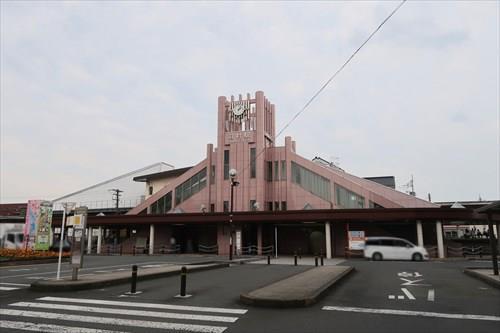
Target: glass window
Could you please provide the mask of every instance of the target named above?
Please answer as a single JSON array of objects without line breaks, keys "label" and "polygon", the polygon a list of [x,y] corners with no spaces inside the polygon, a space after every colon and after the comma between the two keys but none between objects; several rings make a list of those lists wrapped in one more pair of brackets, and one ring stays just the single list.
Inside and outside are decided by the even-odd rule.
[{"label": "glass window", "polygon": [[267,174],[266,172],[267,177],[267,181],[272,181],[272,175],[273,177],[272,168],[272,161],[265,162],[267,163]]},{"label": "glass window", "polygon": [[281,180],[285,180],[287,179],[286,174],[287,170],[286,169],[286,162],[287,161],[283,160],[281,162]]},{"label": "glass window", "polygon": [[277,201],[275,202],[274,203],[274,210],[277,211],[279,210],[279,202]]},{"label": "glass window", "polygon": [[335,200],[336,204],[342,208],[364,208],[365,198],[337,184],[334,184],[336,197]]},{"label": "glass window", "polygon": [[207,169],[205,168],[175,188],[175,204],[177,205],[186,200],[203,189],[206,185],[207,181],[206,180],[207,173]]},{"label": "glass window", "polygon": [[301,166],[294,162],[291,163],[292,182],[293,182],[311,193],[329,202],[330,202],[331,198],[330,184],[330,180],[315,173],[308,169]]},{"label": "glass window", "polygon": [[384,246],[392,246],[390,247],[394,246],[394,241],[392,240],[386,239],[382,239],[380,242],[381,245]]},{"label": "glass window", "polygon": [[256,178],[256,148],[250,148],[250,178]]},{"label": "glass window", "polygon": [[211,174],[210,183],[213,184],[215,183],[215,165],[212,165],[211,168]]},{"label": "glass window", "polygon": [[229,179],[229,158],[230,160],[229,150],[224,150],[224,180]]},{"label": "glass window", "polygon": [[274,161],[274,180],[277,181],[279,180],[279,161]]},{"label": "glass window", "polygon": [[249,207],[249,211],[256,211],[256,206],[255,208],[256,200],[250,200]]},{"label": "glass window", "polygon": [[267,209],[270,211],[274,210],[273,209],[273,202],[268,202],[267,205]]},{"label": "glass window", "polygon": [[153,186],[149,186],[149,195],[152,195],[153,193]]},{"label": "glass window", "polygon": [[215,212],[215,204],[210,204],[210,212]]},{"label": "glass window", "polygon": [[229,212],[229,203],[228,201],[224,201],[223,204],[223,211],[225,212]]},{"label": "glass window", "polygon": [[287,203],[286,201],[282,201],[281,204],[281,210],[286,211],[287,209]]}]

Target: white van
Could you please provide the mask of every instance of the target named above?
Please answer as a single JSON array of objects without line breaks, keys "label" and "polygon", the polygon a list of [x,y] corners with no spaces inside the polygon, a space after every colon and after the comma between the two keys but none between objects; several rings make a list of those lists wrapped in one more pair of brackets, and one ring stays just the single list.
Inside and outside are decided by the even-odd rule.
[{"label": "white van", "polygon": [[23,248],[23,243],[24,235],[22,231],[8,231],[3,235],[2,240],[2,247],[8,249],[19,249]]},{"label": "white van", "polygon": [[364,257],[375,261],[386,260],[409,260],[420,261],[430,259],[426,249],[415,245],[405,239],[389,237],[367,237],[365,241],[364,250]]}]

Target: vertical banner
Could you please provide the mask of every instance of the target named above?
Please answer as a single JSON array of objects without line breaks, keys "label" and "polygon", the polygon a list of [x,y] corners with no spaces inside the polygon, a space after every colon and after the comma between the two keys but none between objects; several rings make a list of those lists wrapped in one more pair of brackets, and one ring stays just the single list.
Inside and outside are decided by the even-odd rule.
[{"label": "vertical banner", "polygon": [[25,224],[23,232],[24,236],[24,249],[33,249],[34,245],[34,240],[36,233],[36,225],[39,214],[40,208],[41,200],[28,200],[27,206]]},{"label": "vertical banner", "polygon": [[40,202],[39,213],[36,224],[35,244],[34,246],[35,250],[42,250],[46,251],[49,250],[50,244],[51,227],[53,210],[52,203],[47,201]]},{"label": "vertical banner", "polygon": [[86,228],[88,212],[88,208],[84,206],[75,208],[75,214],[72,220],[73,233],[72,238],[72,248],[71,265],[76,268],[83,268],[83,258],[85,242],[85,238],[84,231]]}]

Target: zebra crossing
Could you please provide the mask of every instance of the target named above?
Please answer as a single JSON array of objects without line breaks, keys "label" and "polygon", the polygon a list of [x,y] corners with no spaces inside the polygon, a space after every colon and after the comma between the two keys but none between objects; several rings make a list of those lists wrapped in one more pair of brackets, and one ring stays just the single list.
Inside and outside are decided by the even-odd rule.
[{"label": "zebra crossing", "polygon": [[[178,305],[172,304],[132,302],[94,299],[82,299],[46,296],[31,302],[17,302],[9,304],[7,308],[0,308],[1,323],[0,321],[0,329],[46,332],[54,333],[67,332],[86,332],[101,333],[132,332],[136,329],[158,329],[164,331],[176,331],[212,333],[222,333],[227,329],[229,324],[234,323],[248,311],[244,309],[237,309]],[[85,327],[90,323],[93,327]],[[95,327],[96,322],[99,327]]]},{"label": "zebra crossing", "polygon": [[10,283],[0,283],[0,291],[11,291],[27,288],[31,285],[27,284],[11,283]]}]

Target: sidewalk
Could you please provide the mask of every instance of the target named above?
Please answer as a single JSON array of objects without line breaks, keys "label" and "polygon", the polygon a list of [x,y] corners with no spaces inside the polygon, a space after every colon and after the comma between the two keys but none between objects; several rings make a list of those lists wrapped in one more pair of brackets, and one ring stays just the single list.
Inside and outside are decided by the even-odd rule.
[{"label": "sidewalk", "polygon": [[266,307],[277,307],[281,308],[288,307],[303,307],[315,304],[323,294],[336,283],[353,271],[353,267],[347,266],[319,266],[280,281],[271,284],[262,288],[257,289],[246,294],[240,294],[240,300],[244,303],[250,305]]},{"label": "sidewalk", "polygon": [[494,275],[493,273],[493,269],[491,268],[477,268],[471,267],[466,269],[465,268],[464,273],[468,275],[476,278],[479,279],[492,286],[500,289],[500,275]]},{"label": "sidewalk", "polygon": [[[30,289],[38,291],[68,291],[101,288],[106,286],[131,283],[131,271],[123,271],[121,272],[116,272],[90,275],[82,274],[78,280],[74,281],[69,278],[59,279],[39,280],[32,283]],[[137,281],[142,281],[162,277],[180,275],[180,270],[183,265],[153,265],[158,267],[143,268],[138,271]],[[193,272],[229,267],[229,263],[207,263],[209,264],[185,265],[188,273]]]}]

